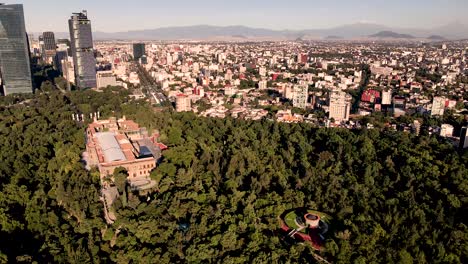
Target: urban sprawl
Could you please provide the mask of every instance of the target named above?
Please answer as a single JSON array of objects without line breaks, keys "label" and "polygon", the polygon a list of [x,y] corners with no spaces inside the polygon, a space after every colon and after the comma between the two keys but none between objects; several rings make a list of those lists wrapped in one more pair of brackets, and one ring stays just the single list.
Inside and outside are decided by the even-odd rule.
[{"label": "urban sprawl", "polygon": [[[324,127],[383,129],[394,129],[418,134],[422,132],[444,137],[460,148],[468,147],[466,122],[468,98],[467,55],[468,41],[442,41],[436,42],[404,41],[302,41],[241,42],[153,41],[140,42],[132,41],[93,41],[90,19],[84,11],[72,15],[69,21],[70,39],[55,39],[54,32],[45,32],[37,38],[29,37],[18,35],[16,39],[24,42],[24,46],[16,45],[17,52],[13,54],[12,73],[7,65],[2,67],[3,73],[4,94],[33,91],[25,48],[28,44],[36,63],[51,64],[59,72],[64,80],[61,89],[102,89],[109,86],[121,86],[131,91],[134,98],[151,101],[154,105],[173,106],[177,112],[192,111],[201,116],[221,118],[230,117],[257,120],[264,119],[290,123],[309,123]],[[446,121],[457,118],[464,119],[460,126]],[[14,81],[19,75],[24,77],[21,82]],[[424,122],[433,119],[440,122]],[[23,66],[24,72],[18,71]]]}]

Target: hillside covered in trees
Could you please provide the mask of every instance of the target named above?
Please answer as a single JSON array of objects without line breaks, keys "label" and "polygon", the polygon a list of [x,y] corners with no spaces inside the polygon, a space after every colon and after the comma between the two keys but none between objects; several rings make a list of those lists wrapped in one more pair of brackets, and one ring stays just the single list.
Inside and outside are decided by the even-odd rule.
[{"label": "hillside covered in trees", "polygon": [[[322,256],[333,263],[468,263],[468,248],[467,206],[468,200],[468,154],[461,155],[451,146],[433,137],[418,137],[400,132],[369,130],[319,129],[306,124],[280,124],[275,122],[201,118],[189,113],[178,114],[167,111],[154,111],[144,102],[129,99],[127,91],[107,88],[103,93],[88,91],[64,94],[54,91],[24,98],[4,97],[0,101],[0,262],[45,263],[291,263],[314,263],[309,245],[283,243],[278,232],[279,224],[278,216],[288,209],[305,206],[328,213],[335,219]],[[157,169],[151,175],[158,183],[158,190],[143,197],[129,192],[128,202],[116,206],[117,220],[111,227],[105,224],[102,205],[99,199],[99,178],[95,171],[87,172],[79,158],[85,145],[84,132],[86,125],[74,122],[71,118],[72,113],[88,114],[99,110],[104,117],[125,115],[146,127],[159,130],[162,142],[170,147]]]}]

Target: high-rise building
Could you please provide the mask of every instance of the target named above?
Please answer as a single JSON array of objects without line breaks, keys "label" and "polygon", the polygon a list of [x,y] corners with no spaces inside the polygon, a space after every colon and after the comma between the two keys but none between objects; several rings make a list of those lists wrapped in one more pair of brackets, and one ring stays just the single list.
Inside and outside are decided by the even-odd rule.
[{"label": "high-rise building", "polygon": [[301,53],[297,54],[297,63],[302,64],[304,64],[308,62],[308,55],[304,53]]},{"label": "high-rise building", "polygon": [[44,32],[42,36],[43,38],[45,50],[55,50],[56,48],[55,36],[53,32]]},{"label": "high-rise building", "polygon": [[395,96],[393,99],[393,113],[394,117],[398,117],[406,114],[406,99],[405,97]]},{"label": "high-rise building", "polygon": [[459,147],[462,151],[463,150],[467,148],[468,148],[468,127],[462,127],[461,132],[460,139],[460,143]]},{"label": "high-rise building", "polygon": [[101,71],[97,72],[97,88],[104,88],[108,86],[117,86],[117,83],[116,78],[112,72],[113,71]]},{"label": "high-rise building", "polygon": [[179,94],[176,98],[176,111],[179,112],[186,112],[191,111],[191,100],[189,96],[183,94]]},{"label": "high-rise building", "polygon": [[293,97],[293,106],[299,108],[305,109],[307,107],[308,93],[308,89],[307,85],[296,85],[294,86]]},{"label": "high-rise building", "polygon": [[140,57],[139,62],[140,64],[144,65],[148,64],[148,59],[146,55],[144,55]]},{"label": "high-rise building", "polygon": [[44,32],[42,35],[42,41],[41,45],[42,49],[42,57],[44,61],[49,62],[55,57],[56,51],[56,47],[55,36],[53,32]]},{"label": "high-rise building", "polygon": [[61,61],[62,69],[62,73],[64,78],[70,83],[76,84],[75,83],[75,72],[74,67],[73,60],[71,57],[67,57],[67,58]]},{"label": "high-rise building", "polygon": [[66,60],[68,56],[68,54],[66,50],[57,50],[57,51],[53,59],[54,61],[54,66],[56,70],[57,70],[62,74],[63,74],[62,69],[62,60]]},{"label": "high-rise building", "polygon": [[334,119],[336,123],[337,122],[348,121],[349,119],[350,112],[351,106],[351,100],[348,95],[344,92],[340,90],[335,90],[330,93],[329,106],[329,119]]},{"label": "high-rise building", "polygon": [[392,91],[390,90],[386,90],[388,91],[382,91],[382,105],[391,105],[392,103]]},{"label": "high-rise building", "polygon": [[137,61],[146,54],[145,49],[145,44],[143,43],[136,43],[134,44],[133,45],[133,56],[135,61]]},{"label": "high-rise building", "polygon": [[42,35],[39,35],[38,40],[39,48],[41,57],[45,52],[45,49],[43,37]]},{"label": "high-rise building", "polygon": [[56,53],[54,57],[54,67],[62,74],[63,74],[62,69],[62,62],[63,60],[67,60],[71,53],[70,48],[70,43],[67,39],[65,42],[62,38],[62,40],[59,39],[57,42]]},{"label": "high-rise building", "polygon": [[291,100],[293,99],[294,95],[294,90],[292,84],[287,83],[284,87],[284,90],[283,97],[288,99]]},{"label": "high-rise building", "polygon": [[21,4],[10,5],[0,4],[0,74],[3,84],[4,95],[16,93],[31,93],[33,92],[28,38],[26,33],[23,8]]},{"label": "high-rise building", "polygon": [[420,124],[419,120],[414,120],[413,122],[412,129],[413,127],[413,132],[418,136],[420,135],[421,127],[421,122]]},{"label": "high-rise building", "polygon": [[76,86],[81,89],[88,88],[95,88],[97,84],[96,81],[96,61],[94,55],[93,42],[91,26],[91,21],[88,19],[86,10],[81,12],[73,14],[69,20],[69,26],[72,54],[74,62]]},{"label": "high-rise building", "polygon": [[434,116],[436,115],[443,116],[447,99],[443,97],[434,97],[431,111],[431,115]]},{"label": "high-rise building", "polygon": [[172,65],[173,63],[173,57],[171,53],[167,53],[166,56],[166,64],[168,65]]},{"label": "high-rise building", "polygon": [[65,48],[70,56],[71,54],[71,44],[69,39],[58,39],[57,42],[57,49],[60,50],[65,50]]}]

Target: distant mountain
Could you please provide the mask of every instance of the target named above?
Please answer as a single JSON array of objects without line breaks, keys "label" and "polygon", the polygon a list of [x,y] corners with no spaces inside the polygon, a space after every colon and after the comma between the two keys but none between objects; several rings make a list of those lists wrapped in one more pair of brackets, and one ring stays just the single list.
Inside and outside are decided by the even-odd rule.
[{"label": "distant mountain", "polygon": [[354,24],[350,24],[331,28],[327,29],[315,30],[305,30],[306,33],[314,33],[322,37],[329,36],[340,36],[347,39],[353,38],[357,38],[369,35],[379,31],[390,30],[388,27],[376,24],[366,23],[358,23]]},{"label": "distant mountain", "polygon": [[445,40],[447,39],[442,36],[438,35],[432,35],[428,37],[427,38],[427,39],[437,41],[441,40]]},{"label": "distant mountain", "polygon": [[323,39],[328,40],[340,40],[344,38],[340,36],[336,36],[332,35],[330,36],[328,36]]},{"label": "distant mountain", "polygon": [[[419,38],[425,38],[425,36],[438,36],[448,39],[459,39],[468,38],[468,27],[457,22],[432,29],[402,28],[393,28],[382,25],[367,23],[358,23],[323,29],[291,30],[274,30],[262,28],[255,28],[243,26],[219,26],[201,25],[178,27],[168,27],[153,29],[110,33],[104,32],[94,32],[94,40],[211,40],[235,39],[242,40],[294,40],[299,39],[303,40],[326,39],[339,39],[337,37],[344,39],[357,39],[369,37],[380,38],[408,39]],[[68,33],[57,32],[56,38],[70,37]],[[39,33],[34,33],[35,37],[39,36]]]},{"label": "distant mountain", "polygon": [[233,35],[232,37],[235,38],[246,39],[248,38],[243,35]]},{"label": "distant mountain", "polygon": [[401,34],[391,31],[381,31],[377,33],[369,36],[369,37],[374,38],[385,38],[402,39],[414,39],[415,37],[411,35],[407,34]]},{"label": "distant mountain", "polygon": [[286,38],[285,32],[259,28],[253,28],[242,26],[229,26],[223,27],[204,25],[197,25],[199,26],[177,27],[170,27],[154,29],[112,33],[96,32],[95,37],[97,39],[127,39],[150,40],[203,40],[224,37],[229,38],[233,36],[242,36],[245,38],[250,38],[259,39],[268,38],[279,39]]}]

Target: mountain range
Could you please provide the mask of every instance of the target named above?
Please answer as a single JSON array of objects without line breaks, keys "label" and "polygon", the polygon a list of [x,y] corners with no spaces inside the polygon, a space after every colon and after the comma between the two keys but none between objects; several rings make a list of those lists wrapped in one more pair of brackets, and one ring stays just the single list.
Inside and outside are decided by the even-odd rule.
[{"label": "mountain range", "polygon": [[[93,33],[95,40],[230,40],[234,39],[245,40],[290,40],[301,39],[305,40],[316,39],[350,39],[377,38],[399,38],[439,40],[448,39],[461,39],[468,38],[468,27],[457,22],[431,29],[405,28],[394,28],[378,24],[364,23],[359,23],[346,25],[325,29],[293,30],[274,30],[262,28],[256,28],[244,26],[218,26],[202,25],[175,27],[168,27],[144,30],[136,30],[121,32],[115,32],[111,33],[98,31]],[[56,33],[56,38],[69,38],[68,33]]]},{"label": "mountain range", "polygon": [[407,34],[401,34],[390,31],[381,31],[377,33],[369,36],[369,37],[374,38],[385,38],[402,39],[414,39],[415,37],[411,35]]}]

